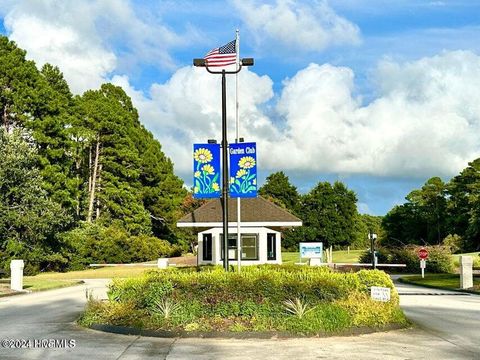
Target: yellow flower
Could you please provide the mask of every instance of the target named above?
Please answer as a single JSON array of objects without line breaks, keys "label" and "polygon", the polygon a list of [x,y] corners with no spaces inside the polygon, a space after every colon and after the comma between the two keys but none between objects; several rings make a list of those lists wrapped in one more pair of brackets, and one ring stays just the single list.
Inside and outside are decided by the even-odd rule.
[{"label": "yellow flower", "polygon": [[231,177],[230,179],[230,183],[233,184],[235,183],[235,177]]},{"label": "yellow flower", "polygon": [[194,188],[194,192],[195,194],[199,192],[199,188],[196,186]]},{"label": "yellow flower", "polygon": [[210,151],[210,150],[204,148],[200,148],[194,151],[194,158],[197,162],[202,163],[207,163],[211,161],[213,157],[211,152]]},{"label": "yellow flower", "polygon": [[220,187],[219,189],[219,184],[215,182],[212,184],[212,189],[215,191],[219,191]]},{"label": "yellow flower", "polygon": [[242,157],[239,161],[238,165],[242,168],[247,169],[253,168],[255,165],[255,160],[254,158],[250,156],[245,156],[247,157]]},{"label": "yellow flower", "polygon": [[244,169],[240,169],[239,171],[238,169],[236,176],[237,178],[241,178],[241,177],[246,175],[246,171]]},{"label": "yellow flower", "polygon": [[212,165],[207,164],[202,167],[202,170],[206,173],[210,175],[214,173],[214,169]]},{"label": "yellow flower", "polygon": [[196,178],[199,178],[201,176],[201,172],[200,171],[196,171],[194,174],[195,179]]}]

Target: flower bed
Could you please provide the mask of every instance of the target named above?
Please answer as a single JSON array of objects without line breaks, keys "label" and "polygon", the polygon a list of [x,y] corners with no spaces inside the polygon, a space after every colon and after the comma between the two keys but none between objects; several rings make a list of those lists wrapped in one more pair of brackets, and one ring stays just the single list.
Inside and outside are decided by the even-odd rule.
[{"label": "flower bed", "polygon": [[[128,326],[145,329],[177,331],[259,332],[276,331],[302,335],[310,335],[339,332],[356,327],[382,328],[392,324],[406,325],[406,320],[398,304],[399,298],[391,280],[384,272],[365,270],[354,273],[336,273],[324,268],[272,266],[244,267],[241,273],[225,272],[220,268],[212,267],[152,271],[141,277],[114,281],[110,286],[108,302],[91,300],[79,323],[84,325],[101,324]],[[391,301],[383,303],[371,300],[369,294],[369,286],[382,286],[391,288]]]}]

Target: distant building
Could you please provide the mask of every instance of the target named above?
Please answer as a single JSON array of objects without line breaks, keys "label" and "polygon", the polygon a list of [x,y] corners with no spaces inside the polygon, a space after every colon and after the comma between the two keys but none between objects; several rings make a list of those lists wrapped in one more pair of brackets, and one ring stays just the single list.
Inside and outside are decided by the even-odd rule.
[{"label": "distant building", "polygon": [[[241,200],[241,249],[242,255],[241,259],[242,265],[264,264],[268,263],[281,264],[281,232],[284,228],[302,226],[301,220],[284,209],[261,197],[247,198]],[[220,199],[213,199],[191,213],[186,215],[177,222],[177,227],[194,227],[198,229],[198,249],[197,256],[199,265],[206,264],[222,264],[224,251],[223,246],[223,231],[222,208]],[[229,264],[237,264],[237,199],[229,199],[228,205],[229,221],[229,233],[228,248]]]}]

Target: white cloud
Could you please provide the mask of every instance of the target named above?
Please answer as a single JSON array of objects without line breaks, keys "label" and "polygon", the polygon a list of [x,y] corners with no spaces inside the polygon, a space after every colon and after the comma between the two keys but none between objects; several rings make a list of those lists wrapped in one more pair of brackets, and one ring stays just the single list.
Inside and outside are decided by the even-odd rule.
[{"label": "white cloud", "polygon": [[[170,69],[174,68],[174,62],[169,53],[170,49],[180,44],[187,44],[196,38],[196,32],[190,29],[188,34],[180,36],[161,23],[158,18],[144,16],[135,12],[128,0],[91,0],[87,1],[59,0],[46,1],[24,0],[6,4],[1,10],[6,12],[4,23],[10,38],[27,51],[27,57],[35,60],[40,67],[46,62],[59,66],[74,92],[79,93],[91,88],[97,88],[101,83],[105,82],[113,71],[126,71],[140,62]],[[118,50],[113,50],[114,45]]]},{"label": "white cloud", "polygon": [[[59,66],[71,86],[73,91],[80,92],[92,87],[97,87],[102,83],[105,76],[115,68],[116,62],[116,56],[104,47],[93,26],[93,14],[89,14],[90,6],[82,5],[75,6],[75,10],[67,6],[65,2],[44,2],[24,1],[17,4],[5,17],[5,25],[11,39],[17,42],[19,46],[27,50],[27,56],[36,61],[38,66],[42,66],[46,61]],[[74,17],[74,10],[78,18]]]},{"label": "white cloud", "polygon": [[[398,64],[391,61],[382,61],[377,70],[378,98],[366,106],[352,96],[353,84],[353,72],[347,68],[313,64],[298,73],[286,83],[278,105],[279,112],[285,117],[288,127],[283,144],[284,148],[277,149],[279,156],[269,165],[308,170],[350,174],[354,173],[397,176],[417,176],[452,175],[480,154],[480,140],[477,135],[480,129],[480,103],[476,100],[480,94],[480,57],[468,51],[456,51],[404,64]],[[289,155],[294,157],[294,162],[281,161]]]},{"label": "white cloud", "polygon": [[[114,77],[112,82],[123,87],[132,98],[139,111],[143,123],[152,131],[162,144],[165,151],[174,161],[176,170],[188,180],[191,167],[191,147],[194,142],[204,142],[209,139],[221,140],[221,89],[220,76],[213,76],[204,69],[191,67],[180,68],[165,84],[153,84],[147,96],[131,87],[127,77]],[[239,114],[241,121],[240,136],[249,140],[258,139],[272,140],[280,136],[279,132],[262,112],[259,106],[273,97],[272,82],[268,76],[259,76],[245,68],[239,75],[239,97],[240,101]],[[228,76],[227,83],[227,114],[229,125],[229,141],[233,140],[235,136],[235,111],[234,94],[235,88],[233,76]]]},{"label": "white cloud", "polygon": [[[307,175],[321,172],[345,174],[368,174],[386,176],[425,177],[436,175],[453,175],[480,154],[480,57],[470,51],[453,51],[405,63],[383,60],[375,71],[376,98],[368,105],[353,95],[355,88],[353,71],[346,67],[311,64],[284,82],[277,102],[273,104],[273,84],[269,76],[260,76],[245,68],[240,74],[240,104],[241,136],[259,143],[259,164],[265,171],[290,170]],[[182,37],[161,24],[153,25],[133,11],[129,2],[109,0],[99,1],[44,1],[24,0],[19,2],[9,2],[5,23],[10,38],[18,43],[39,65],[49,62],[59,66],[75,93],[96,87],[109,78],[112,72],[137,61],[127,54],[137,54],[147,61],[158,61],[168,68],[172,61],[167,50],[182,41]],[[178,69],[166,83],[152,85],[147,95],[132,87],[127,76],[114,76],[112,81],[124,87],[138,108],[143,122],[157,137],[183,177],[188,181],[191,164],[191,143],[220,137],[221,114],[220,99],[220,77],[208,74],[204,69],[184,67]],[[320,50],[332,44],[358,41],[357,27],[335,14],[324,2],[294,6],[292,1],[278,1],[273,5],[257,6],[255,2],[235,3],[242,15],[252,14],[251,18],[245,20],[256,32],[289,46],[303,48],[309,42],[311,50]],[[231,77],[228,82],[229,141],[234,139],[234,84]],[[124,39],[126,55],[119,56],[106,43],[120,38]]]},{"label": "white cloud", "polygon": [[[240,116],[242,124],[241,137],[258,142],[260,167],[265,171],[290,170],[306,176],[320,172],[346,174],[365,174],[401,177],[425,177],[437,175],[453,175],[464,167],[467,163],[480,155],[480,104],[477,100],[480,95],[480,57],[471,52],[457,51],[402,64],[384,60],[377,68],[378,98],[366,105],[352,95],[354,88],[354,73],[350,68],[311,64],[286,81],[275,108],[277,115],[283,121],[273,120],[264,113],[265,103],[272,99],[272,81],[266,76],[261,77],[246,69],[240,73]],[[164,146],[165,151],[175,162],[177,171],[188,183],[190,176],[191,159],[190,148],[192,143],[220,137],[220,121],[221,117],[219,77],[210,75],[203,69],[187,67],[178,70],[165,84],[153,84],[148,97],[132,88],[125,77],[113,80],[126,89],[139,109],[142,120]],[[233,98],[233,80],[227,83],[229,104],[230,140],[234,139],[233,124],[234,109]]]},{"label": "white cloud", "polygon": [[314,51],[320,51],[332,45],[349,44],[358,44],[360,40],[360,32],[357,26],[339,15],[324,1],[315,1],[302,4],[292,0],[276,0],[274,4],[261,4],[257,1],[251,0],[234,0],[234,5],[238,11],[243,21],[260,43],[264,45],[273,40],[275,48],[280,44],[288,48],[303,52]]}]

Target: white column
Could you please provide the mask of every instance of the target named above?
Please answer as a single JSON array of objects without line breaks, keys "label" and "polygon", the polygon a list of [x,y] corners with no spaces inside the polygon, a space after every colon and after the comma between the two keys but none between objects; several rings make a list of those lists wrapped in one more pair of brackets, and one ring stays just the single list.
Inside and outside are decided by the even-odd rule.
[{"label": "white column", "polygon": [[[197,241],[198,245],[197,252],[197,265],[201,264],[203,260],[203,235],[202,233],[198,233],[197,236]],[[213,245],[212,246],[213,248]]]},{"label": "white column", "polygon": [[221,255],[221,240],[220,231],[224,229],[217,229],[217,231],[213,232],[212,230],[212,240],[213,246],[212,251],[213,249],[212,258],[212,263],[216,265],[218,265],[222,264]]},{"label": "white column", "polygon": [[460,256],[460,287],[461,289],[465,289],[472,288],[473,286],[473,260],[471,256]]},{"label": "white column", "polygon": [[22,291],[23,289],[23,277],[24,261],[22,260],[12,260],[10,265],[11,273],[11,289],[15,291]]},{"label": "white column", "polygon": [[279,232],[275,234],[276,239],[275,243],[276,247],[276,260],[278,264],[282,264],[282,257],[281,244],[282,236],[280,232]]}]

